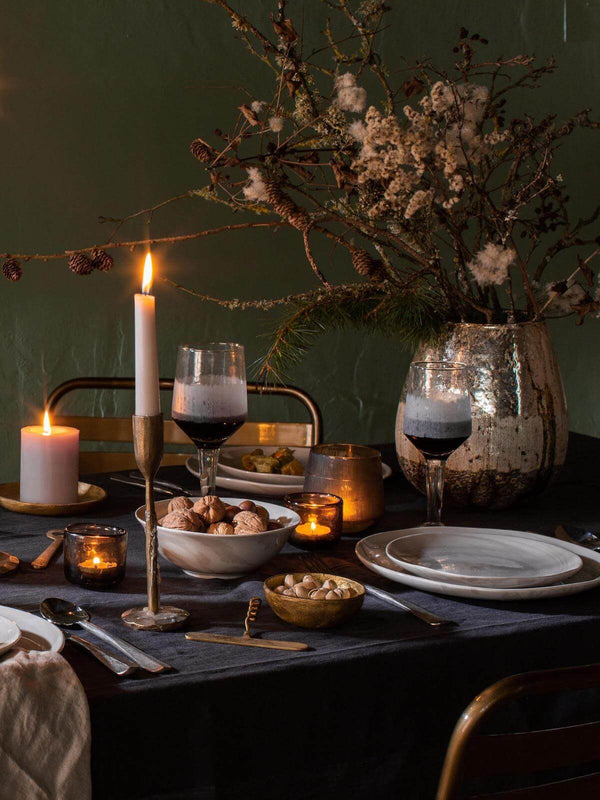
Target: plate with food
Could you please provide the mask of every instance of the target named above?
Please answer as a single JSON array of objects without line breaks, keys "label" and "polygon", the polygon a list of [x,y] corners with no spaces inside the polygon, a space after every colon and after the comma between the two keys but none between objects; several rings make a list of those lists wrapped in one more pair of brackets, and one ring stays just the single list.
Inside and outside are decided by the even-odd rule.
[{"label": "plate with food", "polygon": [[250,480],[257,483],[264,483],[284,485],[296,485],[303,482],[311,447],[286,447],[260,446],[254,447],[229,445],[222,448],[219,459],[219,468],[223,475],[239,479]]},{"label": "plate with food", "polygon": [[[222,448],[218,464],[221,476],[259,483],[296,487],[303,483],[311,448],[306,446],[290,447],[285,446],[275,447],[260,446],[254,447],[229,445]],[[392,474],[391,468],[382,462],[382,471],[384,480]]]}]

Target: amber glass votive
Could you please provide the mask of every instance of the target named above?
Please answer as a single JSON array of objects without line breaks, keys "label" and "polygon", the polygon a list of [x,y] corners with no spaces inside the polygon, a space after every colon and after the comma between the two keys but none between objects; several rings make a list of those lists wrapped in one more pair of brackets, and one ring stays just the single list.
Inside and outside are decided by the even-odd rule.
[{"label": "amber glass votive", "polygon": [[312,446],[305,474],[304,488],[308,491],[325,491],[334,493],[343,499],[343,520],[342,529],[344,533],[359,533],[372,525],[384,514],[384,498],[381,456],[380,452],[372,448],[360,445],[341,443],[333,443]]},{"label": "amber glass votive", "polygon": [[326,493],[305,492],[287,495],[284,501],[287,507],[294,511],[300,516],[301,522],[292,533],[289,540],[295,546],[306,550],[325,549],[334,545],[341,537],[343,503],[341,498],[335,495]]},{"label": "amber glass votive", "polygon": [[125,575],[127,544],[127,531],[121,528],[94,523],[75,523],[65,527],[64,552],[64,567],[65,577],[71,582],[88,588],[99,589],[108,588],[119,584]]}]

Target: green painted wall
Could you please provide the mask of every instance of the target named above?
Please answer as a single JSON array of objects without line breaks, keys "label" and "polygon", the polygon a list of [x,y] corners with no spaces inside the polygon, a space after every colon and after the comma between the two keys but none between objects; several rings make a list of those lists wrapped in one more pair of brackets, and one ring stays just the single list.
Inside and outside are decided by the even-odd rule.
[{"label": "green painted wall", "polygon": [[[232,86],[244,83],[261,98],[268,76],[235,39],[222,11],[196,0],[4,0],[0,4],[0,150],[1,156],[0,251],[50,252],[102,241],[107,233],[96,221],[99,214],[121,216],[202,183],[203,171],[188,153],[190,140],[230,124],[242,96]],[[36,419],[47,389],[76,375],[127,375],[133,373],[132,296],[139,283],[140,257],[121,252],[114,272],[76,278],[62,262],[31,262],[21,283],[0,282],[2,355],[0,359],[0,480],[12,479],[18,472],[18,428]],[[425,0],[415,3],[390,1],[396,12],[381,39],[383,52],[392,69],[425,53],[446,60],[460,24],[491,39],[491,53],[535,52],[540,57],[555,54],[562,68],[529,105],[530,112],[552,109],[562,116],[592,104],[600,117],[600,5],[582,0]],[[409,358],[395,341],[353,333],[327,336],[291,378],[314,394],[324,411],[327,437],[358,441],[391,440],[397,399]],[[247,233],[155,250],[162,272],[176,280],[211,293],[244,297],[274,296],[314,286],[296,235]],[[242,315],[205,306],[190,297],[158,284],[161,373],[172,376],[177,342],[185,339],[230,338],[244,342],[253,361],[266,344],[259,335],[269,329],[269,317],[256,313]],[[552,328],[567,388],[573,430],[600,435],[597,364],[600,323],[589,321],[579,330],[568,320]],[[582,209],[597,202],[600,173],[597,136],[585,131],[560,164],[575,201]],[[228,212],[193,200],[153,218],[151,235],[191,231],[231,220]],[[129,413],[131,404],[108,393],[86,400],[95,413]],[[322,27],[325,11],[319,0],[305,0],[305,30],[315,32]],[[272,4],[266,0],[240,0],[237,5],[265,20]],[[130,226],[132,237],[145,233],[145,226]]]}]

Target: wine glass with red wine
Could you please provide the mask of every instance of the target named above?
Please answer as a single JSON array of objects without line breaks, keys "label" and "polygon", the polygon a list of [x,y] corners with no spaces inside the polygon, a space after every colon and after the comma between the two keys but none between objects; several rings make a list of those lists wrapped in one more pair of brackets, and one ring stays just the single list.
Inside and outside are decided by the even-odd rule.
[{"label": "wine glass with red wine", "polygon": [[468,439],[472,431],[471,403],[467,379],[469,369],[464,363],[441,361],[437,362],[412,362],[408,376],[403,425],[403,433],[424,456],[426,468],[427,519],[424,526],[442,526],[441,517],[445,465],[448,457]]},{"label": "wine glass with red wine", "polygon": [[[201,493],[216,494],[216,469],[221,446],[247,420],[247,395],[244,346],[234,343],[208,343],[195,345],[185,344],[179,345],[172,405],[172,418],[198,448]],[[206,480],[207,489],[203,491],[202,480]]]}]

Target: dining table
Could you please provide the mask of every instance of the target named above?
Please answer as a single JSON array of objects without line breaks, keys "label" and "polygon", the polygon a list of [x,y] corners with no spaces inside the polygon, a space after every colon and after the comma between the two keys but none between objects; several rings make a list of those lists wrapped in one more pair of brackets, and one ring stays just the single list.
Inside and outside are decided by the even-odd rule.
[{"label": "dining table", "polygon": [[[95,622],[171,665],[173,670],[156,675],[141,671],[121,679],[67,641],[63,653],[81,681],[89,701],[92,731],[92,777],[95,800],[209,800],[227,798],[261,798],[268,800],[377,797],[432,800],[447,745],[458,716],[479,691],[504,676],[530,670],[600,661],[600,592],[596,590],[561,598],[506,602],[466,599],[416,591],[373,574],[357,560],[353,550],[361,535],[419,525],[424,520],[425,500],[401,474],[392,445],[379,447],[393,474],[385,483],[385,515],[364,534],[343,537],[335,548],[317,554],[330,572],[373,584],[457,624],[432,628],[410,614],[368,594],[359,613],[337,628],[307,631],[279,620],[265,602],[262,581],[275,573],[310,571],[311,555],[290,545],[255,573],[231,581],[197,579],[160,558],[162,602],[189,610],[187,629],[241,635],[249,599],[254,596],[264,599],[254,628],[269,638],[306,642],[310,649],[296,652],[188,641],[183,631],[145,632],[124,627],[121,612],[144,603],[146,584],[144,533],[133,512],[144,502],[142,489],[112,481],[107,473],[83,478],[108,490],[107,500],[81,517],[58,518],[24,515],[0,510],[0,549],[18,556],[21,568],[0,580],[0,603],[37,613],[42,599],[53,596],[73,601],[87,609]],[[600,532],[600,439],[571,433],[566,465],[550,488],[505,510],[445,507],[443,520],[450,524],[531,531],[552,536],[557,525],[565,523]],[[48,543],[45,532],[71,522],[92,520],[128,529],[127,575],[120,585],[100,592],[66,582],[60,556],[44,570],[32,570],[28,564]],[[194,490],[198,480],[182,466],[162,468],[158,476]]]}]

